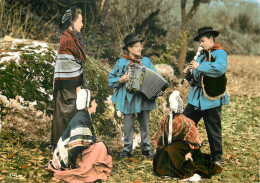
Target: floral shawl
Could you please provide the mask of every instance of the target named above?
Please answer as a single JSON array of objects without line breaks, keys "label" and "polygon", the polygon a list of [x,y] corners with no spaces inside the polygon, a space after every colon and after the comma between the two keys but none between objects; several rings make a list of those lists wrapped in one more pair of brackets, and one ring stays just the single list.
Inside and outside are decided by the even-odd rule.
[{"label": "floral shawl", "polygon": [[[173,119],[172,130],[172,143],[175,142],[179,142],[184,141],[188,143],[191,149],[198,149],[202,146],[203,140],[193,121],[182,114],[176,114]],[[162,119],[159,125],[158,130],[155,134],[153,138],[154,140],[154,145],[156,148],[160,148],[166,146],[164,145],[168,145],[169,124],[169,116],[167,115],[162,118]]]}]

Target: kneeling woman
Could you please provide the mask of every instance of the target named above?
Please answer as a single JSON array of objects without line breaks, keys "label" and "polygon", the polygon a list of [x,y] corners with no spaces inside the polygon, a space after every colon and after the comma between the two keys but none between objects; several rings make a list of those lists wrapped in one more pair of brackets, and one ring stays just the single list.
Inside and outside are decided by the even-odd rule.
[{"label": "kneeling woman", "polygon": [[[76,101],[78,110],[74,116],[71,120],[68,126],[62,135],[59,140],[56,148],[53,155],[53,159],[49,162],[48,166],[48,170],[53,171],[55,178],[69,182],[92,182],[98,180],[107,180],[110,175],[112,171],[112,157],[109,153],[107,148],[103,142],[96,143],[96,133],[94,128],[92,122],[90,115],[96,112],[97,103],[93,98],[91,102],[91,107],[89,107],[90,99],[90,91],[81,89],[78,95],[80,95],[79,100]],[[86,105],[88,107],[84,109]]]},{"label": "kneeling woman", "polygon": [[222,168],[210,161],[210,156],[205,154],[201,154],[200,148],[202,145],[203,140],[196,127],[194,122],[190,119],[181,114],[183,111],[183,103],[178,91],[174,91],[169,97],[169,103],[170,110],[166,106],[167,102],[164,103],[164,111],[170,111],[170,115],[164,116],[159,126],[158,130],[154,136],[154,144],[157,149],[156,154],[153,161],[153,169],[155,174],[159,176],[169,176],[174,178],[178,178],[182,179],[191,177],[197,174],[204,178],[209,178],[215,174],[221,173]]}]

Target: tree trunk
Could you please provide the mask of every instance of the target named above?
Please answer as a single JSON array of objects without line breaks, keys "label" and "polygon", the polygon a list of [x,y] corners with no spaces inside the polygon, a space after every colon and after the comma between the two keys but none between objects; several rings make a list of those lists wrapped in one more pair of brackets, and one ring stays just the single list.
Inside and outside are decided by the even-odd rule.
[{"label": "tree trunk", "polygon": [[181,74],[184,68],[184,64],[186,59],[186,53],[187,41],[184,34],[187,29],[187,23],[189,22],[184,22],[182,26],[182,30],[181,32],[183,39],[182,38],[182,43],[180,49],[179,55],[178,70],[180,74]]},{"label": "tree trunk", "polygon": [[182,43],[180,47],[179,57],[178,64],[178,70],[180,74],[181,74],[184,68],[184,64],[186,59],[186,51],[187,43],[186,36],[184,34],[187,29],[189,19],[193,18],[192,17],[196,12],[197,11],[200,4],[200,0],[195,0],[193,1],[193,5],[189,12],[186,15],[186,9],[185,11],[186,4],[186,0],[181,0],[181,9],[182,27],[181,34],[182,38],[181,43]]},{"label": "tree trunk", "polygon": [[180,50],[179,55],[178,59],[179,57],[178,66],[178,70],[181,75],[183,68],[186,57],[186,49],[187,43],[185,42],[187,42],[185,37],[184,36],[184,32],[186,31],[188,20],[187,22],[186,15],[186,9],[185,11],[186,4],[186,0],[181,0],[181,16],[182,22],[181,37],[182,35]]}]

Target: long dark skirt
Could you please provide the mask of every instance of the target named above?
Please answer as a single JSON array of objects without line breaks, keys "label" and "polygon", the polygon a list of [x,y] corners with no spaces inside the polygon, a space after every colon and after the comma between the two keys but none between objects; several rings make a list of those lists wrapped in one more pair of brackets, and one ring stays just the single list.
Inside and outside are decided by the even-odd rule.
[{"label": "long dark skirt", "polygon": [[76,112],[76,93],[74,90],[73,92],[68,90],[69,89],[58,89],[56,94],[56,98],[54,100],[54,109],[52,125],[51,136],[51,144],[53,148],[55,148],[59,139],[65,130],[69,123],[72,118]]},{"label": "long dark skirt", "polygon": [[[153,170],[156,175],[161,176],[169,176],[175,178],[187,178],[191,177],[195,173],[199,174],[203,178],[210,178],[214,175],[219,173],[223,170],[221,167],[215,164],[210,161],[210,155],[201,153],[200,149],[196,150],[192,150],[189,145],[185,142],[176,142],[163,148],[157,150],[156,154],[153,160]],[[185,155],[191,151],[192,155],[193,161],[189,160],[185,160]]]}]

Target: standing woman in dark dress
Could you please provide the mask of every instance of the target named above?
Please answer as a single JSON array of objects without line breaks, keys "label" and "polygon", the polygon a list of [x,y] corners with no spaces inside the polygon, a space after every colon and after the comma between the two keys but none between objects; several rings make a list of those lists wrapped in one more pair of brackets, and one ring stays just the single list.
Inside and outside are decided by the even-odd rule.
[{"label": "standing woman in dark dress", "polygon": [[87,95],[83,92],[79,92],[81,88],[86,88],[86,82],[83,71],[84,71],[83,67],[86,60],[86,56],[75,32],[80,33],[81,28],[83,27],[82,18],[82,12],[80,8],[73,7],[66,11],[62,18],[62,23],[65,29],[60,39],[60,43],[57,56],[55,65],[54,78],[54,109],[52,126],[51,137],[51,142],[52,148],[55,148],[59,138],[60,138],[77,109],[76,106],[76,98],[82,97],[82,95]]}]

